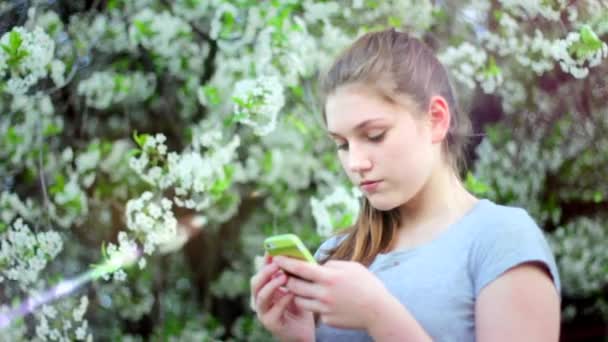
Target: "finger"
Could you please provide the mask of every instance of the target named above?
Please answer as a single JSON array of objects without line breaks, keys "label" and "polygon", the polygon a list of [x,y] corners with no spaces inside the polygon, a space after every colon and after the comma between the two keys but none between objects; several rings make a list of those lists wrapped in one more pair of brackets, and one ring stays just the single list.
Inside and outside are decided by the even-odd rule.
[{"label": "finger", "polygon": [[274,263],[264,266],[260,271],[260,272],[251,278],[250,285],[252,294],[256,297],[261,287],[268,282],[271,277],[275,272],[279,270],[278,264]]},{"label": "finger", "polygon": [[330,260],[324,264],[325,267],[332,268],[341,268],[345,267],[345,264],[347,264],[351,263],[351,261],[337,260]]},{"label": "finger", "polygon": [[292,258],[277,256],[272,260],[278,264],[280,268],[287,272],[291,273],[303,279],[308,280],[314,282],[323,282],[326,278],[326,272],[321,266],[304,261]]},{"label": "finger", "polygon": [[297,296],[294,298],[294,302],[300,309],[323,314],[323,313],[327,313],[329,311],[326,305],[316,300]]},{"label": "finger", "polygon": [[281,318],[287,307],[294,297],[291,293],[284,296],[279,300],[275,303],[265,316],[268,322],[278,322]]},{"label": "finger", "polygon": [[267,253],[269,252],[265,252],[264,255],[264,260],[265,264],[268,264],[272,262],[272,256]]},{"label": "finger", "polygon": [[261,286],[269,280],[267,279],[279,269],[277,263],[272,263],[262,267],[250,280],[250,286],[253,294],[256,294]]},{"label": "finger", "polygon": [[303,280],[290,276],[286,284],[287,289],[295,294],[300,297],[305,297],[319,300],[322,296],[324,292],[324,288],[320,284],[307,281]]},{"label": "finger", "polygon": [[256,296],[257,309],[263,313],[265,313],[270,307],[272,305],[271,300],[271,296],[279,286],[283,285],[287,278],[285,275],[278,277],[273,279],[264,286],[260,290],[257,297]]}]

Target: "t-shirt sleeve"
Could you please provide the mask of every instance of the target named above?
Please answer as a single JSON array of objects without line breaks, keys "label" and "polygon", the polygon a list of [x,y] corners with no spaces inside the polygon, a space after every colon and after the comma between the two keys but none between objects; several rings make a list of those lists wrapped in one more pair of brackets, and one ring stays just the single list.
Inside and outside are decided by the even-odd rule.
[{"label": "t-shirt sleeve", "polygon": [[502,220],[491,220],[496,223],[489,223],[483,226],[475,239],[470,261],[474,283],[475,298],[477,297],[483,288],[510,269],[521,264],[529,262],[538,262],[544,265],[548,270],[558,293],[561,294],[561,285],[558,271],[553,254],[542,231],[525,210],[511,207],[508,211],[496,216]]},{"label": "t-shirt sleeve", "polygon": [[331,251],[335,248],[343,241],[346,236],[344,235],[335,235],[324,241],[316,251],[314,254],[314,258],[318,261],[320,261],[328,256]]}]

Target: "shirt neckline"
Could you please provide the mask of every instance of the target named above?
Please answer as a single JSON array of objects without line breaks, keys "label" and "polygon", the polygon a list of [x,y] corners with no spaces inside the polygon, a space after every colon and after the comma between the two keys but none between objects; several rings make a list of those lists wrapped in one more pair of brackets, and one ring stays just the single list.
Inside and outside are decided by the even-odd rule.
[{"label": "shirt neckline", "polygon": [[448,236],[458,229],[454,228],[463,224],[481,208],[481,207],[490,202],[489,200],[483,198],[476,201],[478,202],[462,216],[454,222],[448,225],[448,227],[436,237],[429,241],[413,247],[409,248],[402,248],[391,251],[387,253],[378,253],[377,256],[379,258],[385,258],[394,256],[399,255],[403,255],[410,254],[429,247],[443,240]]}]

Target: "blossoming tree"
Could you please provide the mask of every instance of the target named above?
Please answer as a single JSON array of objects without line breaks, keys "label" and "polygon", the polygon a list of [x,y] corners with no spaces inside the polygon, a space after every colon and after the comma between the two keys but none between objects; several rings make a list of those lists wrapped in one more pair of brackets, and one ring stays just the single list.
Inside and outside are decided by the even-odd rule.
[{"label": "blossoming tree", "polygon": [[248,279],[255,270],[264,237],[279,232],[296,232],[313,249],[330,233],[354,223],[361,196],[341,173],[332,142],[325,137],[315,90],[317,76],[340,50],[363,32],[393,26],[425,39],[451,71],[462,103],[471,113],[478,136],[469,152],[470,170],[463,175],[470,190],[502,203],[527,207],[545,231],[558,260],[563,283],[563,335],[577,338],[576,323],[591,316],[608,322],[608,186],[604,170],[608,167],[608,45],[608,9],[604,1],[548,1],[476,0],[466,3],[400,0],[304,1],[286,0],[152,0],[62,1],[35,0],[0,2],[0,330],[8,340],[172,339],[268,340],[248,309]]}]

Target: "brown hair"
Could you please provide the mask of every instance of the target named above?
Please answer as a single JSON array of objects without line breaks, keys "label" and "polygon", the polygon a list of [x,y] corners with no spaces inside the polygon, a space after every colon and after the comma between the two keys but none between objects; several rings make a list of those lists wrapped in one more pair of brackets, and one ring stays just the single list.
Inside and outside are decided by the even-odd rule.
[{"label": "brown hair", "polygon": [[[421,114],[426,111],[432,96],[438,95],[445,99],[450,109],[451,115],[450,127],[442,146],[442,154],[457,175],[464,164],[464,152],[470,135],[471,125],[469,118],[459,111],[447,71],[437,58],[432,50],[420,40],[405,33],[390,29],[367,33],[357,40],[341,54],[321,80],[320,87],[324,123],[327,125],[325,107],[326,99],[339,88],[348,85],[360,85],[373,91],[392,103],[400,104],[413,103],[417,112]],[[353,260],[369,266],[377,254],[389,249],[401,220],[398,209],[383,211],[374,208],[364,197],[362,206],[358,219],[353,226],[339,233],[340,235],[347,234],[346,239],[330,252],[323,262],[330,259]]]}]

